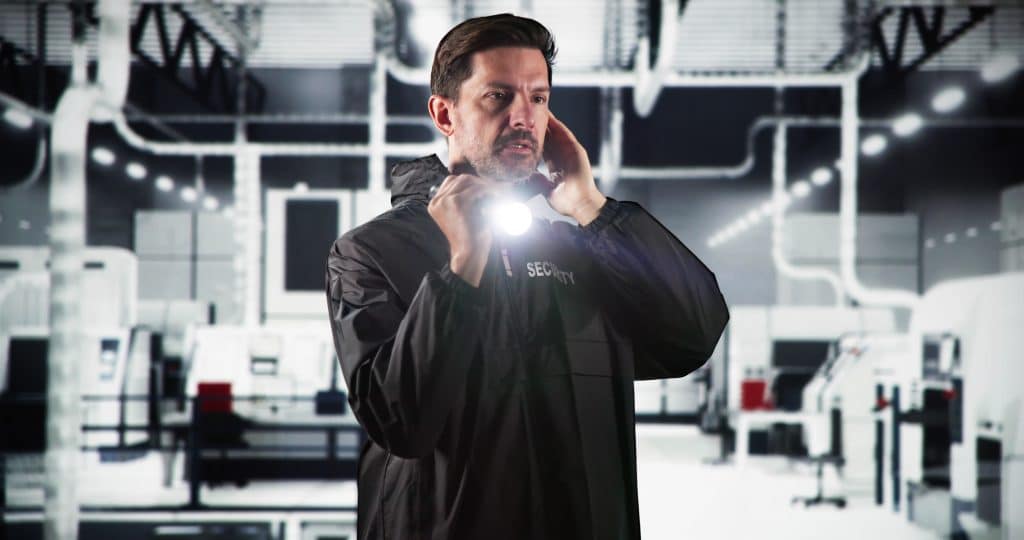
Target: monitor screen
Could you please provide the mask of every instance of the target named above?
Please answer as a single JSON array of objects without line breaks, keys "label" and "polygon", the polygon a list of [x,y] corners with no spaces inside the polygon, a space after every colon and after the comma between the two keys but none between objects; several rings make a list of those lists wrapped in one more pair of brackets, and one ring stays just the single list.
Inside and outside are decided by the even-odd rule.
[{"label": "monitor screen", "polygon": [[772,359],[772,365],[777,368],[792,368],[814,372],[826,359],[831,341],[827,340],[777,340],[773,342]]},{"label": "monitor screen", "polygon": [[330,247],[336,238],[339,227],[339,210],[337,201],[320,199],[291,199],[286,202],[285,211],[285,225],[284,274],[286,291],[323,291],[326,259]]}]

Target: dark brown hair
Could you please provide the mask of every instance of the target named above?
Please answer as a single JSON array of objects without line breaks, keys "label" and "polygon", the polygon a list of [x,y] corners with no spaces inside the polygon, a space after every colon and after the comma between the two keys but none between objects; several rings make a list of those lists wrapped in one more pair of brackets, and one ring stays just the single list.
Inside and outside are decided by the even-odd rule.
[{"label": "dark brown hair", "polygon": [[458,99],[459,86],[471,76],[471,58],[473,53],[500,47],[517,47],[536,48],[542,53],[547,65],[549,86],[551,82],[551,75],[556,49],[553,37],[546,27],[534,20],[506,13],[468,19],[450,30],[441,40],[435,52],[432,66],[430,83],[431,93],[452,99]]}]

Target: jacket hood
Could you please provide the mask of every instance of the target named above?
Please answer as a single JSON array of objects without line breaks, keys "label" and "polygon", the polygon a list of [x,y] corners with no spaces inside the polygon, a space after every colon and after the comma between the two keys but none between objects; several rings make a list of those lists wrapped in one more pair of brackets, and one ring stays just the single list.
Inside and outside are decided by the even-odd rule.
[{"label": "jacket hood", "polygon": [[429,192],[431,187],[440,183],[449,175],[449,171],[435,153],[431,155],[398,163],[393,166],[391,170],[392,185],[391,192],[391,202],[393,207],[406,200],[417,200],[425,202],[429,201]]}]

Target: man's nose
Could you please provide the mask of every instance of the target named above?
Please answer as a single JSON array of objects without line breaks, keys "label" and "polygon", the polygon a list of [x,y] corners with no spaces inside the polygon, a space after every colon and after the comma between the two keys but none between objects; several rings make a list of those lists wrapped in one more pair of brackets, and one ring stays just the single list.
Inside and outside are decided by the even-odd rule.
[{"label": "man's nose", "polygon": [[535,124],[534,111],[533,109],[534,105],[528,97],[521,94],[517,94],[510,107],[510,118],[509,120],[511,127],[519,129],[533,129]]}]

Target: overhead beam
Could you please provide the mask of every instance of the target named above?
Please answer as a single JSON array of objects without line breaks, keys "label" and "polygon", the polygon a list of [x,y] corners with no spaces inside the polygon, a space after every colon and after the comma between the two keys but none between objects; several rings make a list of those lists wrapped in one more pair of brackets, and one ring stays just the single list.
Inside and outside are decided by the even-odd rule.
[{"label": "overhead beam", "polygon": [[[173,5],[168,9],[162,4],[142,4],[132,26],[130,47],[133,53],[142,63],[152,68],[191,95],[212,112],[236,112],[237,70],[242,61],[226,49],[182,7]],[[263,84],[251,74],[245,74],[247,91],[246,100],[249,111],[261,111],[265,102],[266,90]],[[160,58],[155,58],[142,49],[143,38],[152,27],[156,29],[160,51]],[[168,11],[181,19],[182,24],[173,42],[167,25]],[[183,78],[180,71],[186,53],[191,63],[191,81]],[[209,47],[212,52],[205,64],[200,55],[200,42]]]}]

